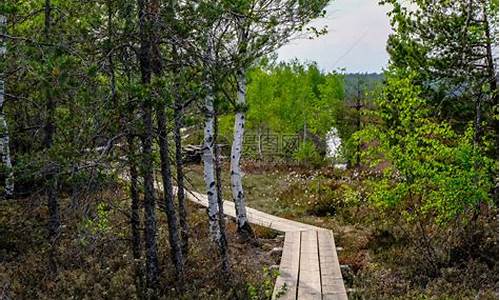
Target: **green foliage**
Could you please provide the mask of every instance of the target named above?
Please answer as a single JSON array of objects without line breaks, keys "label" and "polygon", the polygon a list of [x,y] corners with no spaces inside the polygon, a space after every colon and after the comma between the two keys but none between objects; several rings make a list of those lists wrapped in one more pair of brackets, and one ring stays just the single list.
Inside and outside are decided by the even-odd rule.
[{"label": "green foliage", "polygon": [[267,299],[271,299],[274,289],[274,283],[279,274],[279,271],[275,269],[271,269],[266,267],[264,267],[262,271],[263,273],[263,278],[259,286],[255,286],[251,284],[247,284],[247,295],[248,299],[253,300]]},{"label": "green foliage", "polygon": [[[312,134],[320,140],[324,140],[326,133],[334,126],[338,124],[344,93],[343,76],[336,73],[322,73],[315,64],[301,64],[296,61],[291,63],[270,64],[264,63],[249,70],[248,74],[246,124],[245,128],[248,135],[264,135],[269,134],[295,136],[302,136],[305,128],[308,134]],[[221,135],[230,141],[233,131],[233,125],[234,119],[231,113],[220,118]],[[293,152],[283,153],[288,159],[292,157]],[[256,145],[250,145],[252,149],[246,149],[250,152]]]},{"label": "green foliage", "polygon": [[317,167],[321,165],[323,163],[323,159],[319,153],[318,152],[313,143],[306,141],[306,142],[301,144],[297,150],[293,153],[293,158],[299,162],[299,163],[304,165]]},{"label": "green foliage", "polygon": [[[109,232],[110,228],[110,223],[108,213],[108,209],[106,204],[102,202],[98,202],[96,209],[96,214],[95,218],[88,218],[83,221],[82,226],[82,230],[87,233],[91,235],[95,239],[99,235],[103,235]],[[84,235],[81,241],[83,245],[88,243],[88,242]]]},{"label": "green foliage", "polygon": [[394,32],[389,38],[387,46],[390,57],[390,69],[394,71],[403,70],[413,72],[412,83],[420,88],[422,97],[431,110],[432,116],[442,121],[448,121],[456,131],[463,133],[472,122],[480,121],[478,135],[484,135],[489,141],[488,149],[490,157],[495,157],[498,152],[497,134],[498,94],[498,57],[492,53],[498,48],[498,16],[497,1],[483,1],[413,0],[406,3],[395,0],[382,0],[382,4],[388,4],[393,7],[389,14]]},{"label": "green foliage", "polygon": [[496,162],[482,154],[473,142],[473,132],[470,127],[463,136],[454,131],[449,124],[432,119],[430,111],[421,97],[419,89],[412,84],[412,76],[401,77],[393,75],[388,77],[387,84],[380,102],[380,116],[388,126],[372,126],[356,134],[356,138],[369,147],[362,157],[370,161],[373,168],[384,161],[389,165],[384,168],[380,177],[371,178],[367,183],[371,191],[369,198],[376,206],[384,210],[398,210],[408,221],[429,220],[444,225],[466,213],[475,210],[480,203],[493,204],[490,192],[494,186],[491,178],[498,168]]}]

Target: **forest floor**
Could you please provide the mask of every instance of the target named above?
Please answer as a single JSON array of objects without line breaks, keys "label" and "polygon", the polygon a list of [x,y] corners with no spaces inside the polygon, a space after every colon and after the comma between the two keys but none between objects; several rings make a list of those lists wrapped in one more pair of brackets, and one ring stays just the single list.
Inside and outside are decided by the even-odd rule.
[{"label": "forest floor", "polygon": [[[330,229],[334,232],[337,247],[343,248],[339,253],[340,263],[349,266],[343,270],[345,285],[350,290],[349,299],[498,299],[498,220],[494,211],[478,221],[481,225],[479,231],[472,235],[475,239],[469,246],[478,248],[478,255],[469,257],[457,250],[457,256],[462,255],[464,259],[456,259],[453,264],[440,266],[437,273],[429,272],[429,261],[418,245],[411,239],[419,239],[411,229],[395,228],[377,215],[376,211],[368,205],[361,203],[351,203],[352,191],[362,191],[363,187],[355,172],[335,170],[331,167],[315,168],[308,168],[283,164],[265,163],[247,161],[243,165],[244,177],[243,181],[248,206],[271,214]],[[191,188],[198,191],[204,190],[202,165],[189,165],[187,173]],[[224,172],[223,184],[225,201],[232,199],[230,188],[230,178],[228,172]],[[226,161],[223,170],[229,169]]]},{"label": "forest floor", "polygon": [[[138,293],[134,264],[131,251],[128,215],[130,203],[122,188],[110,186],[103,191],[80,200],[83,207],[88,204],[87,217],[83,217],[82,209],[71,209],[68,197],[61,199],[62,227],[55,256],[59,272],[54,276],[48,272],[49,245],[46,238],[46,226],[47,214],[44,197],[36,196],[28,198],[0,202],[0,299],[137,299]],[[271,255],[272,248],[281,246],[283,240],[275,232],[266,228],[256,228],[257,240],[251,244],[239,240],[233,221],[228,223],[227,230],[231,268],[231,277],[228,281],[221,277],[215,253],[208,238],[206,212],[204,208],[189,204],[190,252],[186,267],[185,291],[182,297],[174,291],[173,267],[169,257],[168,234],[165,214],[158,209],[158,247],[161,272],[162,299],[269,299],[274,287],[274,283],[277,273],[272,266],[279,263],[279,258]]]}]

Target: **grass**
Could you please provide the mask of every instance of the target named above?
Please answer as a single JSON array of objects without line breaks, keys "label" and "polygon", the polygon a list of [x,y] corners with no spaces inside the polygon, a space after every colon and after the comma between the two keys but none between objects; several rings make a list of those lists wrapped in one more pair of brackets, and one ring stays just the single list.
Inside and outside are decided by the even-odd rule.
[{"label": "grass", "polygon": [[[427,258],[423,247],[419,246],[421,239],[417,229],[407,225],[390,223],[371,206],[363,200],[364,190],[358,174],[353,176],[350,171],[340,172],[328,167],[312,169],[295,166],[245,162],[243,166],[243,184],[245,189],[247,205],[268,213],[334,230],[336,245],[344,248],[339,253],[340,263],[348,265],[349,269],[343,271],[346,287],[354,289],[349,295],[350,299],[498,299],[498,258],[495,254],[498,250],[498,219],[494,211],[478,221],[479,237],[475,240],[468,241],[458,236],[454,238],[456,252],[468,259],[459,259],[440,266],[437,274],[429,274]],[[195,189],[204,192],[203,169],[198,165],[189,165],[188,176]],[[448,233],[438,228],[429,227],[432,242],[439,251],[446,248],[440,241],[448,238]],[[223,180],[225,200],[231,201],[229,167],[226,161],[223,166],[224,174]],[[461,242],[477,248],[479,253],[471,255],[463,252]]]},{"label": "grass", "polygon": [[[467,255],[459,242],[453,249],[454,256],[463,257],[452,264],[441,266],[438,274],[428,275],[426,254],[414,244],[420,240],[413,228],[390,223],[367,203],[362,201],[362,184],[348,172],[340,173],[328,167],[314,170],[295,166],[245,162],[243,166],[247,204],[251,207],[276,215],[332,229],[338,246],[344,248],[339,253],[340,263],[351,267],[343,273],[347,287],[355,290],[349,294],[350,299],[498,299],[498,219],[494,210],[478,219],[478,227],[464,243],[478,251],[473,255]],[[73,297],[85,299],[136,299],[137,292],[129,241],[128,207],[130,202],[122,189],[115,187],[96,192],[81,201],[90,209],[86,217],[80,211],[69,208],[69,199],[63,197],[61,204],[64,225],[57,249],[59,272],[54,278],[47,274],[48,244],[46,240],[46,225],[47,213],[43,197],[36,197],[0,202],[0,297],[16,299],[66,299]],[[246,244],[239,240],[233,220],[227,223],[232,274],[230,282],[224,282],[219,276],[219,267],[207,233],[207,222],[205,208],[189,205],[191,246],[186,268],[186,288],[183,297],[174,291],[173,267],[169,259],[168,232],[164,213],[158,209],[158,246],[162,276],[162,299],[268,299],[273,287],[275,274],[268,270],[277,263],[269,254],[269,250],[281,244],[274,231],[265,228],[253,226],[258,238],[258,243]],[[191,165],[187,167],[188,188],[204,192],[202,165]],[[225,162],[223,183],[225,200],[231,199],[230,180]],[[448,233],[431,227],[435,244]]]}]

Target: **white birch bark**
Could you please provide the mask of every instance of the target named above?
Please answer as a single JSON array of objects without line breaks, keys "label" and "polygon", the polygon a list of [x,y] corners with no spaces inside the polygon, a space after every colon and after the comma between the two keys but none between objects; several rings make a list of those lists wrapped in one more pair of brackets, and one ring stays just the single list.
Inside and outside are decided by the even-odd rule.
[{"label": "white birch bark", "polygon": [[[0,78],[0,151],[2,162],[5,167],[7,172],[6,176],[5,185],[5,193],[7,197],[13,196],[14,190],[14,176],[13,172],[9,146],[9,137],[8,128],[3,108],[5,99],[5,82]],[[5,29],[7,20],[5,16],[0,15],[0,31],[3,33]],[[0,40],[0,59],[4,60],[4,56],[6,52],[6,47],[4,42]]]},{"label": "white birch bark", "polygon": [[[215,149],[215,120],[214,97],[214,93],[213,84],[209,73],[206,74],[205,82],[207,93],[205,100],[205,119],[204,138],[203,151],[204,177],[207,193],[208,204],[207,211],[209,222],[209,232],[212,238],[212,240],[220,245],[221,239],[221,230],[219,220],[219,210],[216,180]],[[213,42],[208,30],[207,35],[207,57],[210,61],[208,63],[213,64]]]},{"label": "white birch bark", "polygon": [[219,223],[219,210],[217,193],[216,189],[215,166],[214,153],[215,155],[214,140],[214,100],[212,88],[209,88],[209,92],[205,99],[205,117],[204,140],[203,151],[204,173],[204,179],[206,186],[208,202],[207,212],[209,220],[209,229],[212,239],[217,243],[220,241],[221,235]]},{"label": "white birch bark", "polygon": [[251,231],[250,227],[248,223],[246,212],[245,197],[242,182],[240,163],[243,146],[245,119],[246,93],[246,83],[245,72],[244,70],[240,70],[237,75],[237,87],[236,112],[235,117],[233,141],[231,151],[231,185],[233,197],[235,204],[236,216],[238,228],[239,231]]}]

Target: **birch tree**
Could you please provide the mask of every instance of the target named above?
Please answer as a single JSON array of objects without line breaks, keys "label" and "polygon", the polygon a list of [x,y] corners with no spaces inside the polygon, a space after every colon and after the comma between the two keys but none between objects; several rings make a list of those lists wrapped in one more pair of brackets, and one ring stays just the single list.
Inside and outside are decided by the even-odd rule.
[{"label": "birch tree", "polygon": [[214,154],[215,158],[215,167],[216,187],[216,191],[219,209],[219,224],[221,232],[221,236],[219,244],[219,248],[221,253],[223,275],[228,277],[229,271],[228,249],[227,238],[225,233],[226,231],[225,218],[223,204],[222,181],[221,169],[220,160],[220,147],[217,146],[218,140],[218,117],[217,110],[214,110],[214,136],[215,150]]},{"label": "birch tree", "polygon": [[[231,153],[231,186],[237,219],[238,232],[247,236],[253,234],[246,214],[245,194],[243,187],[240,163],[242,154],[245,123],[246,99],[246,73],[249,67],[259,58],[272,52],[282,46],[297,34],[301,32],[310,21],[324,14],[323,8],[328,4],[327,0],[302,1],[292,0],[250,0],[235,2],[228,10],[233,22],[236,43],[230,41],[229,49],[233,58],[236,81],[236,93],[234,131]],[[321,33],[311,27],[312,33]]]},{"label": "birch tree", "polygon": [[479,0],[459,1],[411,1],[404,3],[394,0],[385,0],[380,2],[387,5],[391,8],[389,15],[393,29],[387,44],[391,68],[416,72],[415,84],[421,87],[428,103],[435,107],[434,114],[440,120],[454,120],[454,128],[464,131],[470,121],[474,123],[476,145],[482,144],[483,140],[493,145],[489,151],[492,158],[498,154],[498,56],[492,54],[492,49],[498,48],[498,1]]},{"label": "birch tree", "polygon": [[[5,188],[5,195],[9,198],[13,196],[14,192],[14,177],[10,153],[9,140],[9,133],[5,115],[4,111],[5,97],[5,82],[3,79],[4,74],[0,71],[0,146],[1,156],[2,162],[6,171]],[[0,15],[0,33],[5,35],[6,31],[7,21],[7,17],[3,15]],[[4,57],[6,54],[6,44],[4,39],[0,39],[0,60],[4,61]]]},{"label": "birch tree", "polygon": [[[209,222],[209,231],[212,238],[215,242],[219,243],[221,236],[221,231],[219,223],[219,205],[217,197],[215,170],[215,162],[214,158],[215,150],[215,142],[214,135],[215,131],[214,124],[215,120],[214,99],[214,90],[210,75],[207,74],[205,81],[206,95],[204,101],[204,105],[205,123],[204,128],[203,151],[204,179],[207,193],[208,203],[207,211]],[[207,47],[208,58],[212,56],[212,44],[209,40]]]}]

